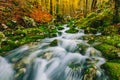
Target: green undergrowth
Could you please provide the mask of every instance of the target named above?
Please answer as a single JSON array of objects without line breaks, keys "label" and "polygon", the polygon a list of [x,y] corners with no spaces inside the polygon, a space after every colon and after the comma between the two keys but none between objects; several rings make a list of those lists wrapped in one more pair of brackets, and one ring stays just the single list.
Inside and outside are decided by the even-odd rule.
[{"label": "green undergrowth", "polygon": [[79,27],[80,28],[84,29],[85,31],[85,33],[91,33],[96,34],[98,32],[102,33],[102,35],[108,35],[115,34],[119,33],[119,29],[120,27],[119,26],[117,27],[113,25],[113,12],[111,8],[104,8],[106,9],[101,9],[99,10],[98,8],[98,11],[89,13],[85,18],[82,18],[75,22],[75,25]]},{"label": "green undergrowth", "polygon": [[120,80],[120,69],[119,71],[120,67],[120,62],[118,63],[117,64],[118,60],[117,62],[106,62],[103,66],[106,71],[106,74],[110,75],[109,76],[109,80]]},{"label": "green undergrowth", "polygon": [[103,66],[103,68],[104,68],[106,73],[109,77],[109,80],[120,80],[120,69],[119,71],[120,65],[120,35],[116,34],[112,35],[109,35],[105,36],[101,35],[101,36],[94,37],[94,41],[99,42],[101,42],[101,44],[95,46],[96,49],[100,50],[103,56],[106,60],[106,62]]},{"label": "green undergrowth", "polygon": [[120,57],[119,55],[120,51],[119,49],[113,46],[109,45],[105,43],[101,44],[95,47],[96,49],[100,50],[105,58],[109,60],[114,59],[119,59]]},{"label": "green undergrowth", "polygon": [[0,36],[0,55],[4,55],[2,56],[6,55],[4,53],[11,50],[16,48],[20,46],[31,42],[35,42],[39,40],[40,39],[42,39],[46,37],[55,37],[56,35],[57,29],[56,31],[55,27],[50,26],[50,29],[49,26],[40,25],[40,26],[25,28],[11,29],[7,29],[0,32],[1,33]]}]

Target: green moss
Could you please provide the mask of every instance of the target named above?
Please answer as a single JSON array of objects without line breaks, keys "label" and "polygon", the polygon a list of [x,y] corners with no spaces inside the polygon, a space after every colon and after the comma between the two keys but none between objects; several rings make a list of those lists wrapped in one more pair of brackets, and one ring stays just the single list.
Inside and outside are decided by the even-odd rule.
[{"label": "green moss", "polygon": [[2,33],[4,33],[4,35],[8,37],[13,36],[14,32],[15,31],[10,30],[6,30]]},{"label": "green moss", "polygon": [[1,42],[3,38],[4,40],[5,36],[1,31],[0,33],[0,42]]},{"label": "green moss", "polygon": [[120,67],[120,63],[110,62],[106,62],[103,66],[106,72],[109,76],[110,78],[110,80],[120,80],[120,69],[119,71]]},{"label": "green moss", "polygon": [[58,42],[58,40],[53,40],[50,44],[50,46],[57,46]]},{"label": "green moss", "polygon": [[57,36],[57,34],[55,33],[50,33],[50,36],[48,37],[52,38]]},{"label": "green moss", "polygon": [[29,39],[37,39],[35,40],[39,39],[43,39],[44,37],[45,36],[37,35],[35,36],[30,36]]},{"label": "green moss", "polygon": [[78,70],[81,66],[80,64],[76,64],[72,63],[68,65],[69,67],[70,68],[74,70]]},{"label": "green moss", "polygon": [[61,26],[57,27],[58,30],[62,30],[65,29]]},{"label": "green moss", "polygon": [[19,29],[15,31],[14,34],[17,35],[24,35],[25,37],[26,33],[25,32]]},{"label": "green moss", "polygon": [[79,31],[77,29],[73,28],[70,29],[65,32],[70,33],[77,33]]},{"label": "green moss", "polygon": [[10,40],[6,40],[1,42],[1,47],[3,51],[8,51],[17,47],[18,46],[14,41]]},{"label": "green moss", "polygon": [[17,26],[16,21],[10,20],[6,22],[6,24],[9,28],[13,29]]},{"label": "green moss", "polygon": [[22,31],[28,35],[36,35],[38,33],[43,33],[45,31],[40,28],[27,28],[22,30]]},{"label": "green moss", "polygon": [[120,43],[119,43],[115,46],[118,48],[120,48]]},{"label": "green moss", "polygon": [[[75,23],[75,25],[79,26],[79,28],[81,28],[86,29],[84,30],[88,33],[93,33],[100,32],[104,34],[108,34],[107,35],[111,34],[112,31],[112,33],[117,32],[114,28],[113,30],[113,26],[108,26],[111,25],[112,21],[112,15],[113,15],[112,11],[113,13],[112,9],[108,8],[105,9],[104,9],[99,12],[93,12],[89,14],[88,14],[86,18],[82,18]],[[113,31],[114,30],[116,31]]]},{"label": "green moss", "polygon": [[48,31],[51,33],[57,33],[57,30],[56,29],[52,29]]},{"label": "green moss", "polygon": [[120,39],[120,35],[116,35],[118,34],[114,35],[104,36],[100,36],[95,38],[97,41],[105,43],[110,45],[118,47],[117,46],[119,47]]},{"label": "green moss", "polygon": [[99,50],[100,50],[105,58],[109,60],[114,59],[120,58],[119,57],[117,53],[120,52],[118,51],[120,50],[115,47],[107,44],[102,43],[104,44],[101,44],[94,47]]}]

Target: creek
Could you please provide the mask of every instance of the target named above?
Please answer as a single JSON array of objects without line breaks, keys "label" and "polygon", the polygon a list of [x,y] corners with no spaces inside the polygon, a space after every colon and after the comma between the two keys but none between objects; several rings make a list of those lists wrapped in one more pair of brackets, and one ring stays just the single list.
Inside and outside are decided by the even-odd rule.
[{"label": "creek", "polygon": [[69,26],[68,28],[67,25],[65,25],[61,27],[65,28],[62,30],[58,30],[58,31],[60,34],[57,33],[57,37],[51,38],[47,38],[40,40],[40,41],[33,44],[27,44],[22,46],[7,53],[9,55],[2,57],[0,57],[0,80],[109,80],[107,76],[105,75],[104,70],[100,66],[106,62],[104,58],[102,57],[101,52],[95,49],[92,45],[88,43],[88,41],[83,39],[84,36],[89,35],[84,33],[84,30],[80,30],[76,33],[66,33],[67,30],[69,30]]}]

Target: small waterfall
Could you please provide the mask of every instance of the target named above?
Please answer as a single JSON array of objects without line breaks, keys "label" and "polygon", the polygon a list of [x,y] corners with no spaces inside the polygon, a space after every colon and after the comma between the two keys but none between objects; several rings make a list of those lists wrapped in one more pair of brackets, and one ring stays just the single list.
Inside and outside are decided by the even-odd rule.
[{"label": "small waterfall", "polygon": [[[68,25],[63,25],[64,29],[63,30],[59,30],[57,31],[62,33],[60,36],[58,33],[58,36],[53,38],[46,38],[35,44],[31,46],[29,44],[27,45],[22,46],[16,49],[9,52],[8,51],[8,55],[4,57],[0,57],[0,80],[108,80],[108,77],[104,74],[104,70],[102,68],[101,70],[101,65],[105,63],[105,59],[103,58],[102,57],[101,53],[89,44],[88,45],[87,41],[83,40],[83,36],[88,35],[83,33],[85,32],[82,30],[80,30],[76,33],[65,33],[67,32],[65,31],[70,29],[66,26]],[[52,46],[50,44],[56,40],[57,41],[56,45]]]},{"label": "small waterfall", "polygon": [[12,65],[8,63],[8,62],[5,58],[1,57],[0,58],[0,80],[14,80],[14,71]]}]

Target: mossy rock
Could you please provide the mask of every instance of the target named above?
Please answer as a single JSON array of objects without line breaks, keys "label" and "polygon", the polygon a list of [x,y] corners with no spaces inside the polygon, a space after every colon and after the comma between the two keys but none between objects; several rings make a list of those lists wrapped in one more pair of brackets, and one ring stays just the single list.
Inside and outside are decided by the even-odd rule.
[{"label": "mossy rock", "polygon": [[6,23],[6,24],[9,28],[14,29],[17,25],[16,21],[12,20],[11,20],[7,22]]},{"label": "mossy rock", "polygon": [[0,54],[1,56],[3,51],[1,47],[0,49]]},{"label": "mossy rock", "polygon": [[96,46],[94,47],[99,50],[100,50],[105,58],[109,60],[114,59],[118,59],[120,57],[118,55],[119,49],[118,49],[115,47],[104,43]]},{"label": "mossy rock", "polygon": [[119,71],[120,67],[120,63],[110,62],[106,62],[103,66],[103,67],[110,78],[110,80],[120,80],[120,69]]},{"label": "mossy rock", "polygon": [[45,36],[37,35],[35,36],[31,36],[28,38],[33,39],[37,39],[35,40],[39,39],[43,39],[44,37]]},{"label": "mossy rock", "polygon": [[48,37],[52,38],[57,36],[58,35],[54,33],[50,33],[50,36]]},{"label": "mossy rock", "polygon": [[62,35],[62,32],[58,32],[58,35]]},{"label": "mossy rock", "polygon": [[51,33],[57,33],[57,30],[56,29],[52,29],[48,31]]},{"label": "mossy rock", "polygon": [[60,26],[56,28],[59,30],[63,30],[65,28],[61,26]]},{"label": "mossy rock", "polygon": [[2,50],[5,51],[10,51],[11,50],[11,46],[9,45],[5,45],[7,46],[2,46]]},{"label": "mossy rock", "polygon": [[58,40],[54,39],[56,40],[53,40],[50,44],[50,46],[57,46],[58,44]]},{"label": "mossy rock", "polygon": [[22,36],[12,36],[8,38],[14,41],[17,40],[24,38],[24,36],[20,35]]},{"label": "mossy rock", "polygon": [[1,47],[3,51],[8,51],[17,47],[19,46],[13,41],[11,40],[6,40],[1,42]]},{"label": "mossy rock", "polygon": [[14,35],[19,35],[22,36],[20,35],[26,36],[26,33],[21,30],[16,30],[14,33]]},{"label": "mossy rock", "polygon": [[5,36],[1,31],[0,34],[0,43],[4,37],[5,39]]},{"label": "mossy rock", "polygon": [[35,42],[39,39],[43,39],[45,37],[40,35],[36,35],[34,36],[27,36],[18,40],[17,42],[19,42],[17,44],[21,45],[26,44],[31,42]]},{"label": "mossy rock", "polygon": [[120,48],[120,43],[119,43],[115,46],[118,48]]},{"label": "mossy rock", "polygon": [[76,29],[72,28],[68,30],[67,29],[66,33],[77,33],[79,31]]},{"label": "mossy rock", "polygon": [[28,35],[36,35],[38,33],[43,33],[45,31],[43,29],[39,28],[28,28],[21,30]]},{"label": "mossy rock", "polygon": [[9,37],[14,35],[14,31],[10,30],[6,30],[3,32],[5,36]]},{"label": "mossy rock", "polygon": [[120,39],[120,35],[116,35],[118,34],[115,35],[103,36],[96,37],[95,40],[97,40],[97,41],[105,43],[116,47],[119,47]]}]

